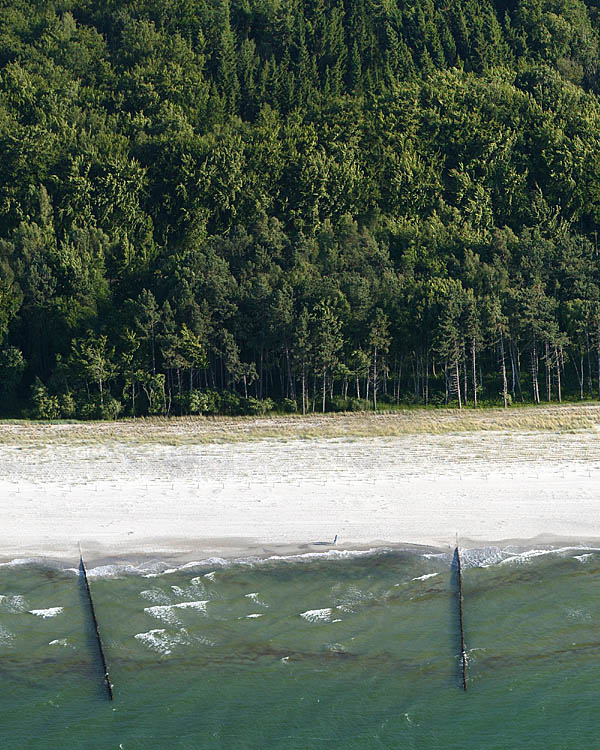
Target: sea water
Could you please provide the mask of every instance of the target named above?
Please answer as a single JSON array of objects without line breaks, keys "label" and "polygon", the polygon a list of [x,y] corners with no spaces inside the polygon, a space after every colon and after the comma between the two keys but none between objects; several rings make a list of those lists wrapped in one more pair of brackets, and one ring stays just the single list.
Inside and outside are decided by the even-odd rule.
[{"label": "sea water", "polygon": [[231,561],[207,560],[172,569],[155,560],[135,567],[107,566],[90,570],[90,583],[114,692],[114,702],[108,700],[84,588],[77,570],[41,561],[16,561],[0,566],[0,600],[1,748],[11,748],[236,749],[386,748],[504,750],[596,747],[600,744],[597,709],[600,674],[600,551],[567,547],[553,550],[491,549],[463,551],[464,622],[468,664],[468,691],[462,691],[456,583],[451,550],[404,549],[352,553],[335,550],[296,557]]}]

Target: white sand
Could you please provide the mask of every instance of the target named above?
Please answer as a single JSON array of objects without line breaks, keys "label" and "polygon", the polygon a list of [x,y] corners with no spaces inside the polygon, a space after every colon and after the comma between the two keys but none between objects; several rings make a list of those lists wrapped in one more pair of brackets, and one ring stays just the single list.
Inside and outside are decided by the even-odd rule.
[{"label": "white sand", "polygon": [[339,536],[338,547],[406,543],[445,545],[453,543],[456,533],[472,543],[546,536],[564,540],[600,539],[600,432],[589,430],[572,434],[543,432],[492,432],[376,438],[288,441],[267,440],[247,443],[180,446],[110,442],[80,445],[61,444],[44,447],[0,445],[0,555],[5,558],[47,555],[70,559],[76,557],[78,540],[96,556],[176,554],[188,560],[243,550],[279,550],[278,544],[318,552],[328,548],[313,543]]}]

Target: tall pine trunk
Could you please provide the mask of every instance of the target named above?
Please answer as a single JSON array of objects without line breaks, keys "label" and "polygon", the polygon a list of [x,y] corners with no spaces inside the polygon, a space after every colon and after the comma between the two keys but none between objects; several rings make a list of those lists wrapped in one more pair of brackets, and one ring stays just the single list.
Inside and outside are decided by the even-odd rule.
[{"label": "tall pine trunk", "polygon": [[503,403],[505,409],[508,405],[508,394],[506,368],[505,357],[504,340],[503,333],[501,330],[500,335],[500,342],[501,364],[502,383],[503,389]]},{"label": "tall pine trunk", "polygon": [[375,346],[374,350],[373,361],[373,401],[374,411],[378,410],[377,409],[377,349]]},{"label": "tall pine trunk", "polygon": [[474,408],[477,408],[477,390],[476,363],[476,342],[474,337],[471,342],[472,376],[473,397],[474,401]]},{"label": "tall pine trunk", "polygon": [[563,402],[562,401],[561,382],[561,360],[558,349],[555,346],[554,352],[556,364],[557,389],[559,403]]},{"label": "tall pine trunk", "polygon": [[458,405],[459,409],[462,409],[461,391],[461,387],[459,365],[459,361],[460,360],[456,359],[454,365],[454,370],[456,389],[458,400]]},{"label": "tall pine trunk", "polygon": [[550,358],[549,345],[546,341],[545,348],[545,358],[546,378],[547,400],[550,404],[552,395],[551,372],[551,363]]},{"label": "tall pine trunk", "polygon": [[306,367],[303,361],[302,368],[302,411],[303,415],[306,415],[307,407],[306,380]]},{"label": "tall pine trunk", "polygon": [[531,355],[532,382],[534,403],[539,404],[540,402],[539,390],[538,377],[538,373],[537,352],[535,335],[534,334],[533,345]]}]

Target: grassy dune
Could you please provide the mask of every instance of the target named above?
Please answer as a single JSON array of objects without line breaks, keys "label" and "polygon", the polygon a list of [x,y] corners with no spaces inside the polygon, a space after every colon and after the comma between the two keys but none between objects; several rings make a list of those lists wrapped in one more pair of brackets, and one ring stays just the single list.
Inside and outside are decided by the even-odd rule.
[{"label": "grassy dune", "polygon": [[331,438],[387,437],[412,434],[440,434],[481,431],[570,431],[599,429],[600,423],[600,405],[569,405],[563,405],[476,410],[470,409],[410,409],[379,414],[359,413],[294,415],[263,417],[187,417],[131,419],[114,422],[59,422],[7,421],[0,423],[0,444],[44,444],[93,443],[107,441],[146,443],[187,444],[247,441],[269,439],[293,440],[298,439]]}]

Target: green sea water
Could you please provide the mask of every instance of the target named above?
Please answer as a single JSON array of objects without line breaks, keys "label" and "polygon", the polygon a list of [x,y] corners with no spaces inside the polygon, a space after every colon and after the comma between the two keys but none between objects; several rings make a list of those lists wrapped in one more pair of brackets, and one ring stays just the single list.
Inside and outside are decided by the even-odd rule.
[{"label": "green sea water", "polygon": [[465,623],[469,678],[467,693],[461,690],[455,578],[449,552],[408,549],[352,555],[338,551],[299,557],[226,563],[215,559],[167,571],[160,563],[148,563],[136,569],[113,566],[90,571],[90,581],[116,698],[108,702],[85,596],[77,571],[34,561],[0,565],[0,672],[2,680],[1,748],[157,749],[162,748],[309,749],[314,747],[502,750],[600,747],[598,704],[600,696],[600,552],[568,548],[539,555],[492,549],[463,553]]}]

